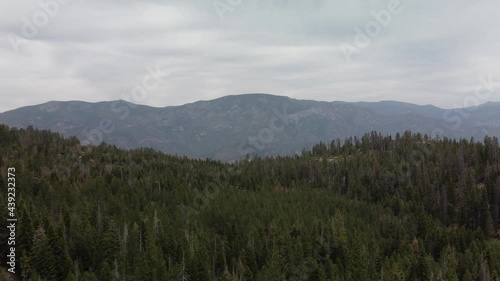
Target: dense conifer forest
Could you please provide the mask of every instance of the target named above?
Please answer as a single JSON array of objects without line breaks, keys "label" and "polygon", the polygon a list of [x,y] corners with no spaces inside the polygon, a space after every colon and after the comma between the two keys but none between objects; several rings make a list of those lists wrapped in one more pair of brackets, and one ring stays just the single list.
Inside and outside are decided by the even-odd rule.
[{"label": "dense conifer forest", "polygon": [[170,156],[150,149],[123,150],[111,145],[82,146],[77,138],[64,139],[60,135],[31,128],[17,130],[0,125],[0,208],[1,266],[5,268],[7,260],[7,172],[9,167],[15,167],[17,228],[16,232],[17,276],[23,280],[103,281],[126,280],[272,281],[277,280],[500,280],[500,155],[498,139],[488,137],[483,140],[454,140],[404,132],[393,137],[374,132],[361,137],[318,144],[298,156],[263,158],[250,155],[235,164]]}]

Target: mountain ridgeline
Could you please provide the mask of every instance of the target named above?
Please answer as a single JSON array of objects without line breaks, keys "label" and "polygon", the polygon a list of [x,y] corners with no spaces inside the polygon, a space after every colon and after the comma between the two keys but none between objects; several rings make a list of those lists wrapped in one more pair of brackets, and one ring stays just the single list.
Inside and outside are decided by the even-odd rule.
[{"label": "mountain ridgeline", "polygon": [[75,101],[69,102],[51,102],[41,105],[24,107],[0,114],[0,123],[21,128],[33,127],[58,132],[67,137],[76,136],[84,143],[98,144],[104,141],[125,149],[144,147],[148,147],[168,153],[195,158],[208,158],[225,161],[232,161],[244,158],[246,154],[256,154],[262,156],[293,155],[321,141],[326,142],[338,138],[342,140],[351,136],[361,137],[365,133],[373,131],[394,135],[398,132],[409,130],[429,135],[482,140],[487,135],[500,137],[500,103],[491,103],[463,109],[447,110],[428,105],[422,106],[391,101],[371,103],[322,102],[306,100],[297,100],[286,97],[261,94],[228,96],[210,101],[201,101],[185,105],[160,108],[138,105],[123,101],[88,103]]},{"label": "mountain ridgeline", "polygon": [[[289,280],[499,280],[500,258],[500,150],[497,137],[487,137],[479,142],[466,139],[433,138],[424,134],[405,132],[391,137],[375,132],[357,137],[318,143],[300,155],[262,158],[253,154],[233,163],[173,156],[150,149],[123,150],[105,143],[97,146],[83,145],[76,137],[64,138],[50,131],[33,129],[12,129],[2,125],[0,129],[0,186],[7,186],[7,168],[15,167],[17,192],[17,274],[27,280],[155,280],[229,280],[256,281]],[[0,237],[7,237],[7,212],[1,212]],[[1,188],[0,209],[7,210],[7,189]],[[8,247],[2,238],[1,264],[5,266]]]}]

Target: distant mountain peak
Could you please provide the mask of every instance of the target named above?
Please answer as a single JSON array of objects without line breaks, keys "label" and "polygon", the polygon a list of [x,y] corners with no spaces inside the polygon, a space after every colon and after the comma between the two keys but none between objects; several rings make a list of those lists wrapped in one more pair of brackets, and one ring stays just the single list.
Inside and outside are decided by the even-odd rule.
[{"label": "distant mountain peak", "polygon": [[[231,95],[212,100],[195,102],[179,106],[155,107],[134,104],[123,100],[92,103],[79,101],[52,101],[39,105],[23,107],[0,114],[0,122],[10,126],[21,127],[31,126],[58,132],[66,136],[76,136],[86,143],[98,144],[103,141],[125,148],[149,147],[169,153],[199,158],[210,158],[227,161],[241,159],[248,153],[254,153],[262,155],[289,155],[322,141],[328,143],[337,138],[343,139],[352,136],[361,136],[367,132],[376,131],[386,134],[392,134],[409,130],[433,135],[438,131],[441,136],[483,139],[485,134],[500,136],[500,103],[489,103],[482,105],[484,109],[471,111],[467,118],[446,110],[430,105],[419,105],[394,101],[366,102],[326,102],[294,99],[289,97],[263,93],[248,93],[250,94]],[[448,114],[445,120],[444,113]]]}]

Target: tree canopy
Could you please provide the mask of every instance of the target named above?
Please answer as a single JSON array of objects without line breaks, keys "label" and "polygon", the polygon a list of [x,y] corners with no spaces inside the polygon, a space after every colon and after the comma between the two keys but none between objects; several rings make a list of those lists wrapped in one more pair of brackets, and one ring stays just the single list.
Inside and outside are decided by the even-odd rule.
[{"label": "tree canopy", "polygon": [[[405,132],[392,137],[373,132],[364,136],[318,144],[299,156],[263,158],[251,156],[232,164],[209,160],[192,159],[168,155],[149,149],[122,150],[110,145],[84,146],[75,138],[66,138],[48,131],[32,129],[12,129],[0,124],[0,210],[7,210],[7,167],[16,167],[17,245],[19,276],[31,280],[299,280],[500,280],[500,172],[498,139],[487,137],[482,141],[443,139]],[[6,235],[6,211],[2,211],[0,223],[0,237]],[[1,241],[2,265],[6,264],[7,244]]]}]

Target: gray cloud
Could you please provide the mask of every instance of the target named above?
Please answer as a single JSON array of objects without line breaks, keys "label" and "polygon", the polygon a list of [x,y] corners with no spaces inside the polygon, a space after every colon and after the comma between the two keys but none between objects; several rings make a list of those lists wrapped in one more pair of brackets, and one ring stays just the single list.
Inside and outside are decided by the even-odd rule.
[{"label": "gray cloud", "polygon": [[[341,43],[353,44],[357,27],[362,30],[373,18],[372,13],[387,8],[389,0],[329,0],[310,1],[288,0],[243,0],[220,18],[211,0],[159,1],[66,0],[68,4],[59,6],[59,10],[29,39],[23,39],[24,18],[33,23],[33,16],[44,11],[36,0],[2,2],[2,10],[9,12],[0,20],[0,81],[2,88],[0,112],[22,106],[54,100],[78,100],[95,101],[121,99],[142,83],[144,77],[159,64],[169,75],[141,101],[130,101],[156,106],[176,105],[238,93],[264,92],[304,99],[359,101],[396,100],[424,104],[433,104],[447,108],[462,104],[465,98],[473,94],[480,75],[493,75],[495,81],[500,81],[500,48],[499,19],[496,15],[500,3],[484,0],[473,2],[462,0],[443,0],[438,2],[401,0],[402,12],[392,16],[390,23],[358,54],[353,54],[349,63],[340,47]],[[12,39],[18,46],[17,54],[12,46]],[[490,99],[500,101],[498,94]],[[57,0],[40,0],[44,3]]]}]

